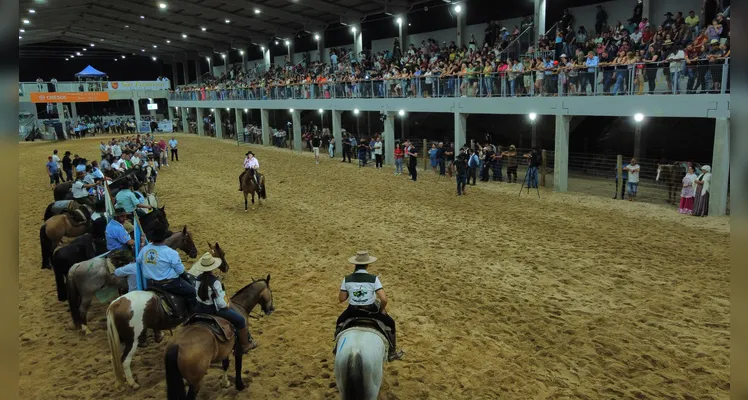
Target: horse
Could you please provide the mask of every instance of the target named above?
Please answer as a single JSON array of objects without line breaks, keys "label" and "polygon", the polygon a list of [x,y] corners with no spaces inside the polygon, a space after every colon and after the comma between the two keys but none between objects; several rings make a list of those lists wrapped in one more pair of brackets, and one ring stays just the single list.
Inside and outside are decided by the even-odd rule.
[{"label": "horse", "polygon": [[[74,264],[70,269],[67,276],[67,285],[68,303],[70,307],[71,316],[76,329],[80,329],[85,335],[90,334],[91,330],[87,326],[86,315],[91,302],[96,292],[101,289],[111,286],[126,289],[121,279],[116,279],[110,271],[108,257],[97,257],[83,262]],[[175,233],[165,240],[164,244],[173,249],[184,251],[191,258],[197,258],[197,250],[190,234],[185,226],[182,231]]]},{"label": "horse", "polygon": [[67,213],[53,216],[46,220],[40,229],[41,261],[41,268],[44,269],[52,268],[50,261],[54,251],[64,237],[74,238],[87,233],[91,225],[90,216],[86,216],[86,220],[84,223],[75,221],[72,215]]},{"label": "horse", "polygon": [[350,326],[338,334],[334,368],[337,386],[343,400],[376,400],[381,386],[383,373],[383,364],[387,357],[389,346],[389,342],[380,329],[375,328],[376,324],[369,324],[372,326]]},{"label": "horse", "polygon": [[159,208],[155,208],[150,212],[139,218],[139,222],[147,239],[151,233],[155,227],[160,226],[167,228],[169,227],[169,223],[165,211],[165,206]]},{"label": "horse", "polygon": [[668,196],[667,203],[673,205],[679,197],[679,190],[682,186],[682,179],[685,174],[682,168],[682,162],[676,162],[672,164],[658,164],[656,181],[664,183],[667,189]]},{"label": "horse", "polygon": [[79,209],[86,207],[89,214],[94,211],[91,208],[78,202],[74,200],[58,200],[60,201],[55,201],[49,204],[46,209],[43,217],[43,221],[47,220],[53,216],[58,215],[64,213],[70,213],[74,212]]},{"label": "horse", "polygon": [[266,199],[265,180],[264,175],[258,172],[254,172],[258,175],[258,180],[260,184],[259,187],[255,182],[254,178],[250,172],[246,172],[242,178],[241,185],[245,203],[245,213],[248,208],[248,202],[247,200],[248,194],[251,194],[251,200],[254,210],[254,198],[256,192],[258,196],[258,201],[261,199]]},{"label": "horse", "polygon": [[[179,330],[171,339],[165,348],[165,362],[167,393],[167,400],[195,399],[201,388],[203,379],[206,374],[211,363],[222,361],[224,386],[229,387],[227,372],[229,365],[228,357],[234,347],[236,360],[235,370],[236,374],[235,381],[236,389],[240,391],[246,388],[241,378],[241,364],[242,354],[238,341],[234,342],[230,341],[222,342],[218,340],[210,326],[199,322],[194,324],[190,324]],[[272,293],[269,286],[270,275],[265,279],[254,281],[237,292],[231,299],[231,307],[238,312],[246,319],[255,305],[259,303],[264,314],[268,316],[274,311]],[[189,387],[186,397],[184,383],[185,379]],[[215,318],[224,321],[220,318]]]},{"label": "horse", "polygon": [[76,238],[69,244],[56,249],[52,257],[51,262],[54,272],[58,301],[67,301],[66,279],[68,272],[72,265],[91,259],[106,252],[106,241],[104,237],[96,238],[91,234],[85,234]]},{"label": "horse", "polygon": [[56,186],[53,191],[53,196],[55,201],[68,200],[73,200],[72,189],[73,182],[69,181],[67,182],[63,182],[57,185]]}]

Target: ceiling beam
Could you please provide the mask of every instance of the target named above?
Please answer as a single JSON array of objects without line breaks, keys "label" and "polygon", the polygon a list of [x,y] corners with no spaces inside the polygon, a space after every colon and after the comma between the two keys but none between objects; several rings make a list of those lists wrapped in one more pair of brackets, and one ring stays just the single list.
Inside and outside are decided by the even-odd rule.
[{"label": "ceiling beam", "polygon": [[124,28],[124,25],[112,20],[94,15],[87,14],[83,17],[89,21],[97,22],[97,26],[106,26],[111,28],[116,31],[123,31],[128,32],[130,31],[143,33],[154,36],[163,38],[164,40],[169,39],[173,42],[177,41],[185,44],[188,46],[194,46],[195,44],[206,47],[210,47],[214,45],[213,41],[202,39],[198,37],[188,35],[187,39],[182,38],[182,32],[167,32],[161,29],[155,29],[151,27],[138,26],[135,28]]},{"label": "ceiling beam", "polygon": [[354,18],[359,20],[365,16],[365,14],[359,12],[351,9],[351,8],[342,6],[322,0],[290,0],[291,3],[322,11],[336,15],[341,17]]},{"label": "ceiling beam", "polygon": [[131,32],[123,28],[119,31],[112,31],[95,25],[88,27],[73,27],[69,30],[81,33],[91,32],[96,34],[98,38],[102,38],[106,40],[124,41],[136,45],[147,50],[153,48],[160,48],[169,51],[184,51],[195,46],[185,43],[173,42],[168,44],[164,41],[159,41],[158,39],[148,35],[141,35],[135,32]]},{"label": "ceiling beam", "polygon": [[266,15],[271,17],[301,24],[311,29],[318,29],[328,24],[328,22],[313,18],[306,17],[302,15],[261,4],[249,1],[237,0],[223,0],[225,4],[242,9],[251,7],[253,14],[255,7],[261,11],[260,16]]},{"label": "ceiling beam", "polygon": [[74,38],[90,43],[92,42],[103,48],[110,48],[119,51],[125,51],[128,53],[139,53],[143,55],[159,54],[161,55],[165,53],[165,51],[151,48],[145,50],[147,52],[141,52],[142,46],[137,46],[130,43],[121,42],[114,40],[105,40],[105,42],[99,42],[100,37],[98,33],[91,31],[80,33],[73,31],[66,31],[63,36]]}]

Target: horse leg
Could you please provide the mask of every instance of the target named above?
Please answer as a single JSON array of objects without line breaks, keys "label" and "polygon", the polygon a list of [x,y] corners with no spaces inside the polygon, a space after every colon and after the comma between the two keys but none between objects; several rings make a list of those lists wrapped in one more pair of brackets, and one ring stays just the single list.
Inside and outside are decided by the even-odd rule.
[{"label": "horse leg", "polygon": [[141,324],[135,324],[133,331],[132,341],[125,344],[125,349],[124,349],[122,362],[127,384],[133,389],[137,390],[140,386],[134,379],[131,368],[132,359],[136,351],[140,337],[145,330]]},{"label": "horse leg", "polygon": [[228,389],[231,385],[231,383],[228,377],[228,370],[230,363],[230,362],[229,358],[227,358],[222,361],[223,376],[222,380],[223,386]]},{"label": "horse leg", "polygon": [[187,395],[187,400],[194,400],[196,399],[200,389],[201,388],[202,380],[198,381],[189,385],[189,389]]},{"label": "horse leg", "polygon": [[245,190],[244,194],[245,210],[246,213],[248,209],[248,204],[247,193]]},{"label": "horse leg", "polygon": [[251,194],[251,199],[252,207],[253,211],[255,208],[254,204],[255,202],[255,198],[254,200],[255,195],[254,190]]}]

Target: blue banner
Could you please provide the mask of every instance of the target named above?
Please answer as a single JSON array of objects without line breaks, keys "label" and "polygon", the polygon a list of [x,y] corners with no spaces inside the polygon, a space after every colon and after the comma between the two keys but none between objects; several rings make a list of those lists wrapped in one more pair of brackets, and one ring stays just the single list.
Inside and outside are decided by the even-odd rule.
[{"label": "blue banner", "polygon": [[143,234],[137,213],[136,211],[134,214],[134,230],[135,252],[134,252],[136,260],[136,276],[137,290],[146,290],[147,286],[142,271],[142,265],[140,261],[138,261],[138,256],[140,249],[141,238]]}]

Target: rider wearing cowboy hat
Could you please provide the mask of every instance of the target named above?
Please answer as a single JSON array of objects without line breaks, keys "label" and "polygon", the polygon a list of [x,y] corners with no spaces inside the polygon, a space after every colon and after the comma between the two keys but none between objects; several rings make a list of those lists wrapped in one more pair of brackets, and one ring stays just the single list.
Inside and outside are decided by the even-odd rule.
[{"label": "rider wearing cowboy hat", "polygon": [[111,251],[110,258],[116,266],[125,264],[134,260],[131,249],[134,245],[135,241],[131,238],[123,224],[124,224],[127,218],[128,214],[123,208],[116,208],[112,217],[107,225],[105,230],[106,246],[108,251]]},{"label": "rider wearing cowboy hat", "polygon": [[197,292],[195,312],[214,315],[225,319],[232,323],[235,328],[244,354],[258,346],[249,333],[246,318],[230,307],[230,299],[226,294],[222,283],[215,276],[212,271],[221,266],[222,260],[215,258],[209,253],[205,253],[198,262],[194,264],[193,268],[200,273],[197,278],[196,288]]},{"label": "rider wearing cowboy hat", "polygon": [[[403,355],[403,351],[397,351],[396,344],[396,338],[395,321],[386,313],[387,299],[382,285],[377,275],[370,274],[367,270],[368,265],[374,262],[378,259],[369,255],[367,251],[358,251],[356,255],[349,258],[348,262],[355,265],[353,273],[345,277],[340,288],[338,301],[342,303],[347,300],[349,304],[345,311],[338,318],[336,324],[337,328],[335,334],[337,338],[339,327],[348,319],[357,317],[374,318],[384,323],[391,331],[391,338],[392,345],[389,349],[388,361],[400,359]],[[379,306],[375,303],[378,298]]]},{"label": "rider wearing cowboy hat", "polygon": [[87,184],[83,181],[86,175],[85,169],[84,171],[76,171],[76,179],[72,186],[71,190],[75,201],[83,205],[87,205],[93,208],[94,203],[90,197],[87,189],[97,186],[95,183],[91,184]]},{"label": "rider wearing cowboy hat", "polygon": [[258,187],[260,185],[258,176],[257,175],[257,171],[259,168],[259,164],[258,159],[254,157],[254,153],[252,151],[248,151],[245,155],[246,157],[244,161],[244,166],[245,170],[242,173],[239,178],[240,184],[239,191],[242,191],[242,182],[243,176],[247,173],[251,173]]}]

